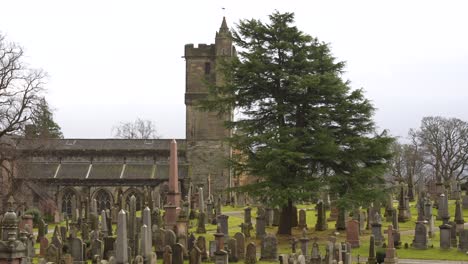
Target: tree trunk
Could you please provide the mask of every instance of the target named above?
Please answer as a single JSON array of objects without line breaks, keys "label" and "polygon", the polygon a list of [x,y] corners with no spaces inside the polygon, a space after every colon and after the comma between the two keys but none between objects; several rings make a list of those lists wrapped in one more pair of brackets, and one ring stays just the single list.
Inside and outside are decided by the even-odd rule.
[{"label": "tree trunk", "polygon": [[292,219],[293,213],[294,215],[292,202],[293,201],[289,200],[287,205],[283,206],[281,210],[280,216],[280,220],[278,230],[278,235],[291,235],[292,223]]}]

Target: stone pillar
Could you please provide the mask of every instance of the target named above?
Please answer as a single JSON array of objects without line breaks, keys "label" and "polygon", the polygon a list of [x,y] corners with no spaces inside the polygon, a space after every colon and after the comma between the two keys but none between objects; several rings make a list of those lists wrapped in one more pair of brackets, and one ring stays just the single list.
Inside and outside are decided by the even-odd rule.
[{"label": "stone pillar", "polygon": [[127,264],[129,263],[128,258],[128,254],[127,233],[127,223],[126,214],[124,210],[119,211],[118,220],[117,232],[116,251],[116,259],[115,259],[117,264]]},{"label": "stone pillar", "polygon": [[180,194],[179,190],[178,171],[177,145],[176,141],[173,139],[170,144],[170,155],[169,178],[169,190],[167,194],[167,200],[169,204],[175,205],[178,209],[179,211],[180,203]]},{"label": "stone pillar", "polygon": [[394,246],[393,233],[393,229],[392,225],[389,225],[388,230],[388,245],[386,251],[386,256],[384,260],[384,264],[391,264],[398,263],[398,259],[396,255],[396,250]]}]

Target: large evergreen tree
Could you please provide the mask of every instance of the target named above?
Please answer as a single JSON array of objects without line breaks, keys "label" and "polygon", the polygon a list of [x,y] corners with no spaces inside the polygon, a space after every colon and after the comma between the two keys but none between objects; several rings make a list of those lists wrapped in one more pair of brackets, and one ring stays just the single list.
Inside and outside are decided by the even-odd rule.
[{"label": "large evergreen tree", "polygon": [[225,81],[223,86],[211,86],[208,98],[202,102],[202,109],[224,113],[234,108],[239,115],[237,119],[225,124],[234,130],[234,135],[228,139],[234,149],[238,150],[231,161],[235,172],[256,176],[259,180],[240,189],[272,205],[282,207],[278,234],[290,234],[293,203],[312,197],[322,188],[327,188],[338,197],[337,205],[341,208],[353,207],[366,204],[381,194],[384,182],[383,175],[390,157],[390,145],[392,139],[384,134],[376,135],[372,116],[374,109],[361,90],[351,90],[348,82],[341,80],[345,62],[337,62],[331,53],[328,45],[302,32],[294,27],[294,14],[276,12],[269,16],[270,24],[253,19],[241,21],[233,33],[233,40],[240,49],[237,57],[227,60],[220,67]]},{"label": "large evergreen tree", "polygon": [[31,138],[40,138],[44,139],[51,138],[64,138],[60,127],[53,119],[53,114],[45,98],[41,97],[37,105],[33,109],[30,120],[32,122],[28,125],[26,125],[26,137]]}]

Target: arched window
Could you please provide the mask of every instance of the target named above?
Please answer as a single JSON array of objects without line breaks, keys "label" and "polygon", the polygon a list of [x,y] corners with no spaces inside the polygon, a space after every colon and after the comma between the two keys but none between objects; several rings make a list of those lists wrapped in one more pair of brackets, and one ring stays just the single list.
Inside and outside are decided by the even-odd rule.
[{"label": "arched window", "polygon": [[111,207],[111,198],[108,192],[104,190],[101,189],[96,193],[95,198],[97,202],[97,206],[98,212],[99,213],[103,210],[110,209]]},{"label": "arched window", "polygon": [[134,190],[130,190],[132,191],[129,191],[126,197],[126,207],[129,211],[130,205],[130,199],[132,195],[136,197],[136,211],[138,211],[142,209],[141,200],[141,194]]},{"label": "arched window", "polygon": [[70,190],[66,190],[63,195],[62,198],[62,213],[71,217],[72,213],[72,200],[75,199],[75,193]]}]

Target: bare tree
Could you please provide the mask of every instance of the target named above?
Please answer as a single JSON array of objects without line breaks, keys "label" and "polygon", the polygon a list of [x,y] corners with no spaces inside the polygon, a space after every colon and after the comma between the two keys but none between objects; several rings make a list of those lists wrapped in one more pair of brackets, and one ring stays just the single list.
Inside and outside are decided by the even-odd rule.
[{"label": "bare tree", "polygon": [[459,181],[467,177],[464,173],[468,160],[468,123],[456,118],[432,117],[424,117],[421,122],[421,126],[419,130],[410,132],[424,152],[424,162],[432,167],[436,181],[440,184],[444,183],[447,189],[452,181]]},{"label": "bare tree", "polygon": [[155,126],[153,122],[149,120],[143,120],[138,118],[133,122],[122,122],[117,126],[113,128],[113,133],[115,138],[130,139],[155,139],[160,137],[157,134]]},{"label": "bare tree", "polygon": [[396,142],[392,146],[394,155],[391,161],[391,171],[395,181],[402,183],[406,183],[408,186],[408,195],[410,200],[414,201],[414,186],[423,180],[424,174],[423,175],[424,163],[424,159],[423,154],[414,140],[411,144],[403,144]]},{"label": "bare tree", "polygon": [[40,94],[44,87],[44,83],[46,76],[45,72],[39,69],[31,69],[24,61],[24,52],[21,46],[14,43],[7,42],[4,36],[0,34],[0,164],[3,175],[7,175],[2,182],[3,198],[14,189],[13,183],[14,165],[14,161],[18,159],[18,153],[15,149],[15,140],[10,136],[20,135],[22,132],[26,123],[31,119],[31,113],[41,98]]}]

